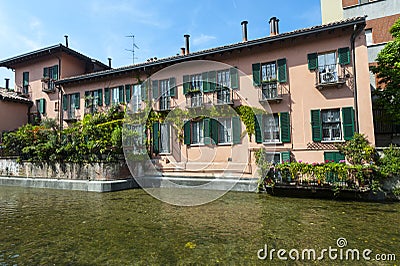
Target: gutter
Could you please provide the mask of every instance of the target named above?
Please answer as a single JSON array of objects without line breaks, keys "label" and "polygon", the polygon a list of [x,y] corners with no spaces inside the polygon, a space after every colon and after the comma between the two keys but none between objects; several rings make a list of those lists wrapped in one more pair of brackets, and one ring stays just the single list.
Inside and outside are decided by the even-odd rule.
[{"label": "gutter", "polygon": [[352,55],[353,67],[354,88],[354,99],[355,119],[355,132],[359,133],[359,121],[358,112],[359,114],[358,107],[358,101],[357,80],[356,62],[355,47],[355,40],[356,38],[361,32],[364,28],[365,27],[365,23],[360,26],[357,24],[354,25],[354,30],[352,34],[350,39]]}]

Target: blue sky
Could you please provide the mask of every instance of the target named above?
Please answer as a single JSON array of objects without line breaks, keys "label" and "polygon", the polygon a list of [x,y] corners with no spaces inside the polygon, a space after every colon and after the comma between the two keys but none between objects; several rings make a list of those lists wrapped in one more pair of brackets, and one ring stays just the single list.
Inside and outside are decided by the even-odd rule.
[{"label": "blue sky", "polygon": [[[142,62],[152,57],[162,58],[177,54],[184,45],[183,34],[191,34],[190,51],[196,51],[241,41],[241,20],[249,20],[248,29],[249,40],[269,35],[269,18],[276,15],[280,20],[280,33],[321,24],[320,0],[204,0],[200,1],[180,0],[87,0],[51,1],[1,0],[0,5],[0,60],[48,46],[64,42],[64,35],[69,35],[69,47],[107,64],[107,57],[113,58],[113,67],[117,67],[132,64],[132,54],[125,49],[132,49],[132,40],[126,35],[135,35],[135,43],[140,48],[135,50],[135,63]],[[0,86],[4,87],[4,77],[13,78],[13,73],[0,67]]]}]

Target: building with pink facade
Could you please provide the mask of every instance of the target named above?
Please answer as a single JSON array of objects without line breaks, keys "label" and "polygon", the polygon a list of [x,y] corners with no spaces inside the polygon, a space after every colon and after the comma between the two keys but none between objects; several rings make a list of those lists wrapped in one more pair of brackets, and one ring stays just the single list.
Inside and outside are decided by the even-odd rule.
[{"label": "building with pink facade", "polygon": [[[139,123],[129,125],[129,130],[138,132],[128,146],[140,146],[148,140],[149,144],[146,149],[159,169],[166,171],[218,172],[228,169],[254,174],[254,151],[264,147],[275,162],[292,160],[314,162],[343,159],[334,145],[352,138],[355,131],[365,134],[371,143],[375,143],[369,82],[368,57],[364,28],[366,24],[365,17],[358,17],[279,34],[277,18],[270,19],[270,36],[252,40],[247,39],[247,21],[242,22],[243,38],[238,43],[194,52],[189,51],[190,36],[185,35],[186,46],[179,55],[161,59],[153,59],[143,63],[117,68],[109,68],[62,45],[1,61],[0,65],[15,69],[17,87],[32,100],[39,116],[57,119],[64,127],[88,113],[103,111],[114,105],[128,106],[129,112],[134,114],[149,109],[161,114],[159,121],[153,121],[150,127]],[[255,107],[253,134],[236,111],[241,106]],[[182,110],[186,115],[175,124],[164,117]],[[228,115],[206,113],[211,109],[227,110]]]}]

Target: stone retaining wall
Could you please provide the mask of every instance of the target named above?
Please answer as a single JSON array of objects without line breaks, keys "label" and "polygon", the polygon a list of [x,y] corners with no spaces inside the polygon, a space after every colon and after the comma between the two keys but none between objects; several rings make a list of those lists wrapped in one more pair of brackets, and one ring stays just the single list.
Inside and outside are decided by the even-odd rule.
[{"label": "stone retaining wall", "polygon": [[77,163],[56,163],[52,164],[46,163],[42,163],[38,164],[29,162],[23,162],[19,163],[15,158],[0,158],[0,176],[35,178],[69,179],[72,180],[96,180],[100,181],[111,180],[117,180],[130,178],[130,172],[125,162],[121,161],[117,163],[106,162],[86,163],[79,164]]}]

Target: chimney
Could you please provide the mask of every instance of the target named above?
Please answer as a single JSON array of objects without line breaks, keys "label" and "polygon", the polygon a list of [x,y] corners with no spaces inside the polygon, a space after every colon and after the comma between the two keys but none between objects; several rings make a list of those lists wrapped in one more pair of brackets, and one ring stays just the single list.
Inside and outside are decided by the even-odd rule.
[{"label": "chimney", "polygon": [[65,46],[68,47],[69,47],[68,40],[68,35],[64,35],[65,39]]},{"label": "chimney", "polygon": [[7,91],[11,88],[9,88],[9,83],[10,79],[9,78],[5,78],[5,87]]},{"label": "chimney", "polygon": [[242,28],[242,40],[243,42],[247,42],[248,41],[247,32],[247,27],[248,21],[243,21],[241,22]]},{"label": "chimney", "polygon": [[188,55],[190,53],[189,48],[189,41],[190,35],[186,34],[184,35],[185,41],[185,45],[186,53],[184,54]]},{"label": "chimney", "polygon": [[279,34],[279,19],[275,18],[277,17],[273,17],[269,20],[270,28],[270,36],[274,36]]},{"label": "chimney", "polygon": [[181,50],[181,55],[185,55],[185,51],[186,51],[184,47],[180,48]]},{"label": "chimney", "polygon": [[109,68],[112,68],[112,57],[111,59],[109,56],[108,61]]}]

